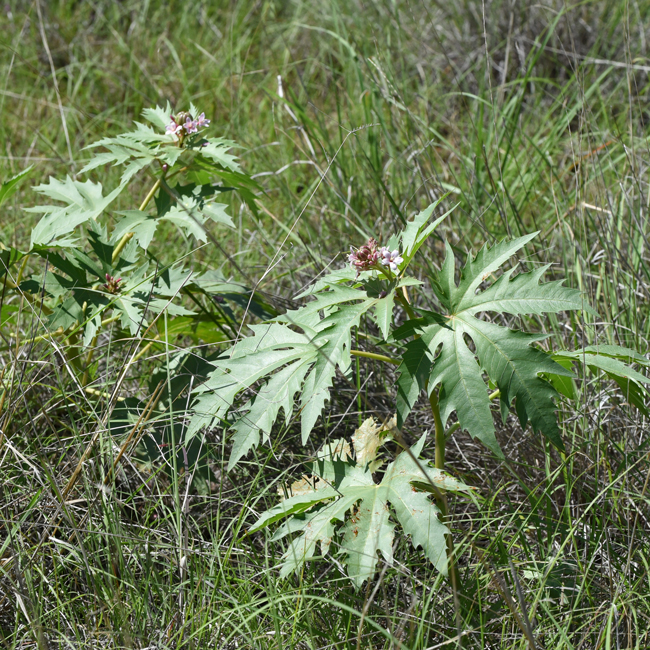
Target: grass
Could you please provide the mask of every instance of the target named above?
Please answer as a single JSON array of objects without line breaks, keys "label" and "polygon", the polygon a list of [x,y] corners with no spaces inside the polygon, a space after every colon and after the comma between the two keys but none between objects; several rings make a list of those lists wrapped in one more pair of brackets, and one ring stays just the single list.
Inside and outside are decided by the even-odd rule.
[{"label": "grass", "polygon": [[[199,249],[170,230],[154,251],[165,262],[189,253],[196,268],[217,267],[266,291],[276,305],[286,305],[302,286],[372,234],[385,240],[405,220],[446,191],[459,206],[440,231],[461,255],[485,241],[541,230],[530,264],[553,263],[552,273],[582,289],[603,320],[538,321],[536,327],[559,332],[549,343],[558,347],[614,342],[648,353],[650,272],[648,252],[648,2],[524,3],[464,0],[455,3],[384,1],[135,2],[5,2],[0,21],[4,42],[0,56],[0,179],[35,163],[34,182],[76,173],[90,156],[83,148],[99,137],[124,131],[145,107],[169,101],[181,109],[193,100],[213,119],[214,131],[239,142],[242,164],[265,188],[259,219],[232,198],[236,231],[216,233],[228,257],[211,245]],[[42,331],[37,312],[23,299],[2,306],[17,313],[15,329],[2,324],[0,434],[2,534],[0,538],[0,643],[6,648],[406,648],[416,650],[458,646],[457,614],[448,584],[402,539],[393,566],[382,565],[375,580],[356,593],[341,572],[335,554],[311,564],[303,574],[280,582],[276,568],[283,547],[263,534],[244,535],[257,514],[274,502],[277,486],[299,476],[305,455],[289,425],[229,475],[225,469],[229,441],[216,429],[204,441],[213,451],[207,488],[197,491],[182,448],[150,459],[134,444],[112,470],[122,443],[103,393],[113,390],[129,350],[108,334],[97,342],[98,383],[95,394],[80,389],[55,343],[30,341]],[[478,488],[475,502],[456,498],[451,505],[462,580],[474,603],[461,611],[466,647],[515,649],[533,647],[571,649],[647,648],[650,644],[649,536],[647,420],[605,376],[580,379],[578,409],[563,407],[560,416],[568,453],[561,456],[510,418],[497,432],[507,460],[500,463],[464,434],[454,435],[447,456],[451,470]],[[144,409],[162,379],[165,390],[134,436],[155,447],[182,421],[185,385],[170,385],[176,346],[159,344],[132,366],[116,393]],[[328,435],[350,435],[360,417],[354,391],[342,381],[308,454]],[[35,193],[24,188],[2,207],[0,238],[5,245],[25,246],[34,220],[21,209],[35,203]],[[359,378],[366,398],[378,414],[392,410],[394,374],[377,364]],[[136,208],[149,189],[145,178],[122,197],[119,209]],[[405,432],[411,439],[432,426],[424,410],[414,413]],[[73,488],[63,493],[93,435],[98,439]],[[441,262],[441,242],[432,241],[425,262]],[[100,178],[105,187],[113,187],[118,174],[107,169]],[[214,353],[217,346],[200,343],[196,352]]]}]

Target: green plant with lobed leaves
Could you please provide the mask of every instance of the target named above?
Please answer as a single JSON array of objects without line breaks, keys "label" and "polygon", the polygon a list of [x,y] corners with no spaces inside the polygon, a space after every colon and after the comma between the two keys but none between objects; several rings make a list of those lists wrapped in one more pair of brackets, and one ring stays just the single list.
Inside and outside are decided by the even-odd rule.
[{"label": "green plant with lobed leaves", "polygon": [[[213,269],[196,272],[185,263],[191,254],[172,254],[173,264],[162,265],[153,252],[153,244],[169,240],[169,229],[177,228],[192,252],[198,245],[213,245],[209,225],[230,228],[234,225],[219,197],[233,191],[255,212],[255,195],[262,189],[242,171],[230,151],[235,143],[228,140],[203,136],[210,122],[195,108],[172,115],[169,105],[143,111],[147,124],[136,123],[133,131],[102,139],[88,147],[95,154],[79,174],[113,166],[122,169],[119,185],[106,194],[99,182],[52,178],[33,189],[50,202],[26,210],[41,216],[31,232],[30,248],[25,251],[0,245],[0,325],[4,341],[55,342],[76,386],[90,396],[109,399],[110,429],[115,437],[125,437],[145,411],[155,421],[165,410],[178,411],[187,404],[182,396],[202,367],[200,358],[176,347],[179,340],[216,344],[236,337],[241,327],[242,313],[267,318],[275,312],[253,290]],[[176,444],[182,434],[180,425],[164,420],[153,430],[140,448],[145,459],[160,461],[161,455],[194,465],[196,478],[207,479],[207,449],[198,443],[179,449]],[[118,405],[116,391],[129,368],[150,351],[166,351],[170,342],[175,343],[167,369],[174,375],[169,382],[165,371],[148,373],[156,413],[136,397],[121,398]],[[111,374],[99,372],[101,365],[94,355],[109,340],[113,359],[120,348],[126,356],[110,394],[96,388],[105,385]],[[141,175],[151,176],[151,183],[137,209],[116,209],[116,202]],[[25,341],[20,322],[25,297],[31,304],[38,330]],[[0,204],[7,199],[30,174],[30,168],[0,186]],[[3,379],[12,381],[13,366]],[[171,473],[171,462],[162,464]]]},{"label": "green plant with lobed leaves", "polygon": [[[445,473],[445,444],[455,430],[464,429],[497,456],[503,456],[496,439],[491,403],[498,398],[503,419],[514,408],[522,428],[529,424],[559,449],[564,449],[556,416],[558,395],[574,398],[573,364],[604,372],[621,386],[629,402],[645,412],[646,378],[627,364],[649,365],[645,358],[629,349],[606,346],[550,353],[534,345],[546,337],[497,324],[488,314],[522,316],[590,309],[578,291],[564,287],[562,281],[540,282],[548,266],[517,275],[517,265],[497,276],[501,268],[535,236],[530,235],[484,248],[474,257],[469,257],[457,281],[456,259],[449,244],[440,270],[430,272],[428,286],[406,273],[419,250],[447,214],[431,221],[440,200],[419,214],[383,248],[372,239],[349,255],[350,266],[323,277],[297,298],[309,299],[303,307],[250,327],[253,335],[243,339],[227,300],[268,317],[272,310],[252,291],[212,270],[196,275],[180,261],[162,268],[149,249],[164,221],[177,227],[187,237],[206,242],[208,222],[233,226],[218,195],[235,189],[253,212],[257,210],[254,191],[261,189],[237,166],[230,141],[204,138],[200,131],[210,123],[195,107],[172,116],[169,107],[144,110],[149,125],[136,124],[136,130],[92,144],[103,149],[87,164],[82,173],[110,164],[124,167],[119,185],[106,196],[100,183],[52,179],[34,189],[56,203],[27,209],[42,216],[32,231],[29,251],[1,247],[0,279],[3,283],[2,328],[17,327],[15,304],[6,298],[9,291],[30,298],[49,333],[36,338],[60,337],[79,382],[86,385],[95,373],[92,355],[99,333],[113,322],[122,328],[122,341],[156,328],[154,340],[180,334],[210,342],[238,341],[214,361],[206,382],[198,387],[188,427],[174,433],[188,450],[197,446],[200,431],[220,422],[233,432],[230,470],[259,443],[268,441],[281,412],[288,423],[298,410],[305,444],[324,408],[336,373],[349,374],[353,356],[398,366],[395,423],[379,426],[368,420],[353,436],[354,454],[343,439],[323,446],[311,468],[311,478],[258,520],[252,531],[286,518],[274,538],[302,532],[290,545],[283,562],[284,576],[313,557],[317,543],[326,553],[336,534],[337,521],[344,523],[338,541],[350,577],[357,587],[374,574],[378,550],[390,562],[395,526],[390,513],[439,570],[454,577],[453,547],[447,526],[446,491],[469,489]],[[400,432],[422,392],[427,395],[435,424],[435,467],[421,459],[427,436],[409,448]],[[136,175],[147,170],[153,177],[151,187],[137,210],[110,211],[112,205]],[[382,337],[374,342],[388,354],[352,349],[354,334],[366,316],[374,321]],[[392,438],[404,451],[381,472],[380,446]],[[10,196],[31,171],[27,170],[0,186],[0,204]],[[438,312],[418,307],[418,292],[438,302]],[[45,260],[45,268],[24,279],[29,259]],[[241,402],[238,396],[254,387],[253,396]],[[188,309],[187,297],[199,312]],[[453,412],[457,421],[446,427]],[[90,348],[83,358],[77,350]],[[81,226],[86,237],[76,238]],[[412,304],[407,289],[416,293]]]},{"label": "green plant with lobed leaves", "polygon": [[[178,228],[187,241],[207,242],[209,223],[230,228],[234,225],[218,196],[234,190],[256,212],[255,192],[262,189],[242,171],[230,150],[236,144],[226,139],[204,137],[203,132],[210,122],[192,105],[189,112],[171,113],[170,106],[143,111],[147,124],[135,123],[135,130],[99,140],[87,149],[100,149],[81,171],[80,175],[109,165],[124,168],[118,186],[106,194],[100,182],[51,179],[33,189],[53,202],[26,209],[42,216],[31,232],[31,247],[26,251],[2,246],[0,252],[0,280],[3,284],[2,326],[18,326],[13,317],[16,306],[8,299],[11,291],[30,298],[48,333],[40,338],[56,336],[71,344],[70,365],[79,371],[84,384],[93,377],[92,349],[101,330],[116,322],[123,332],[122,340],[149,332],[151,339],[182,335],[210,342],[226,340],[236,335],[240,325],[227,303],[237,304],[267,316],[271,313],[259,296],[213,269],[199,274],[186,267],[182,258],[170,266],[161,265],[150,250],[159,233],[169,231],[162,224]],[[115,210],[114,203],[138,175],[150,174],[153,183],[137,209]],[[30,168],[0,186],[0,203],[10,196],[30,173]],[[25,280],[28,259],[40,258],[46,262]],[[78,348],[91,348],[83,362]]]},{"label": "green plant with lobed leaves", "polygon": [[[252,532],[287,518],[273,539],[299,532],[303,534],[290,544],[282,564],[284,576],[312,557],[319,542],[325,554],[331,545],[337,522],[344,524],[338,542],[349,576],[357,587],[374,574],[378,550],[390,562],[395,524],[391,522],[389,503],[403,529],[443,574],[451,570],[452,584],[456,583],[452,545],[445,521],[448,515],[445,490],[468,490],[445,473],[445,444],[455,430],[464,429],[498,457],[503,456],[496,438],[491,402],[498,399],[503,420],[513,408],[523,429],[529,424],[560,450],[564,450],[556,415],[558,393],[573,397],[572,363],[602,370],[619,383],[632,403],[644,409],[646,377],[624,362],[648,365],[648,360],[630,350],[613,346],[550,353],[534,345],[548,336],[515,330],[488,315],[538,315],[576,310],[592,311],[579,291],[563,286],[563,281],[541,282],[548,265],[527,273],[517,273],[517,264],[497,277],[498,271],[536,235],[529,235],[482,248],[475,257],[469,256],[457,280],[455,255],[448,243],[442,268],[429,274],[429,288],[406,273],[416,253],[448,213],[430,222],[439,201],[416,216],[399,235],[380,248],[374,239],[349,255],[350,266],[320,279],[299,297],[312,299],[299,309],[251,327],[253,333],[212,362],[215,367],[204,384],[199,387],[185,441],[193,439],[201,429],[220,422],[234,433],[229,469],[262,440],[268,441],[281,410],[287,422],[298,409],[305,444],[325,404],[336,372],[349,373],[353,356],[398,365],[395,421],[389,432],[368,422],[353,437],[354,455],[343,439],[324,446],[311,468],[311,478],[293,486],[287,499],[260,517]],[[400,432],[422,391],[427,395],[435,424],[435,469],[420,457],[426,436],[409,449]],[[365,315],[374,320],[382,338],[376,344],[389,350],[388,355],[353,349],[354,332]],[[378,447],[391,437],[405,450],[376,479]],[[418,307],[408,296],[407,286],[436,298],[440,310],[436,312]],[[255,396],[238,405],[237,395],[256,386]],[[453,412],[458,420],[446,427]]]}]

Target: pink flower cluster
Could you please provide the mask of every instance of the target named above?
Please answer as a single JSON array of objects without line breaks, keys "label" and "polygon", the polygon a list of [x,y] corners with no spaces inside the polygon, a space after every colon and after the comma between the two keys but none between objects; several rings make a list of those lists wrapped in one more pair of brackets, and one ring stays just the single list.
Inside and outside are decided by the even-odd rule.
[{"label": "pink flower cluster", "polygon": [[196,119],[192,119],[192,115],[186,112],[182,112],[174,116],[170,116],[171,121],[166,127],[166,133],[174,135],[178,137],[183,137],[187,135],[197,133],[200,128],[206,127],[210,124],[210,120],[206,119],[204,113],[201,113]]},{"label": "pink flower cluster", "polygon": [[348,256],[348,260],[352,266],[357,271],[357,275],[363,271],[374,269],[381,270],[381,266],[387,266],[395,273],[398,269],[398,265],[402,263],[403,259],[400,255],[398,250],[391,251],[386,247],[379,248],[375,239],[371,237],[368,242],[355,251],[352,247],[351,252]]},{"label": "pink flower cluster", "polygon": [[357,273],[376,267],[379,262],[380,256],[376,240],[372,237],[368,242],[355,251],[352,247],[348,259],[352,267],[356,269]]}]

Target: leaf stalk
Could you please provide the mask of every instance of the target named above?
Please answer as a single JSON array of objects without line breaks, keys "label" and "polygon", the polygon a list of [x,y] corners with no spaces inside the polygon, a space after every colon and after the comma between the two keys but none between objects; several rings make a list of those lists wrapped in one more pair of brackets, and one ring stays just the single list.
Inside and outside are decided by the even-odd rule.
[{"label": "leaf stalk", "polygon": [[395,365],[399,365],[401,361],[387,356],[375,353],[359,350],[353,349],[349,351],[353,356],[367,358],[384,362],[389,363]]},{"label": "leaf stalk", "polygon": [[[125,247],[134,235],[134,232],[126,232],[118,243],[112,254],[112,265],[116,263]],[[157,180],[143,201],[139,209],[140,212],[144,211],[160,187],[164,178],[165,172],[163,171],[162,175]]]}]

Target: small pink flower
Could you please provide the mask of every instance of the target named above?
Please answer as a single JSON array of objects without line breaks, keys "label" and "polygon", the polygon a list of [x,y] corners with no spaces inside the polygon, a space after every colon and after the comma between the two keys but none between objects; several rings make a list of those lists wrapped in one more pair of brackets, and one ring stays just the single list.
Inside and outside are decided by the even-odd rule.
[{"label": "small pink flower", "polygon": [[166,134],[170,134],[182,139],[186,136],[197,133],[200,128],[207,127],[211,121],[205,118],[205,113],[201,113],[195,121],[190,113],[183,111],[169,117],[172,121],[167,125],[165,130]]},{"label": "small pink flower", "polygon": [[391,251],[386,247],[382,247],[379,252],[382,258],[381,263],[382,265],[387,266],[395,273],[398,269],[398,265],[404,261],[400,254],[398,250]]},{"label": "small pink flower", "polygon": [[166,134],[177,135],[179,134],[183,127],[181,125],[177,124],[173,116],[171,116],[171,121],[166,127]]},{"label": "small pink flower", "polygon": [[203,128],[209,126],[210,122],[210,120],[206,119],[204,113],[201,113],[195,121],[195,124],[197,128]]},{"label": "small pink flower", "polygon": [[192,120],[188,117],[185,122],[183,126],[184,129],[187,134],[192,134],[197,132],[198,130],[197,126],[197,122],[196,122]]}]

